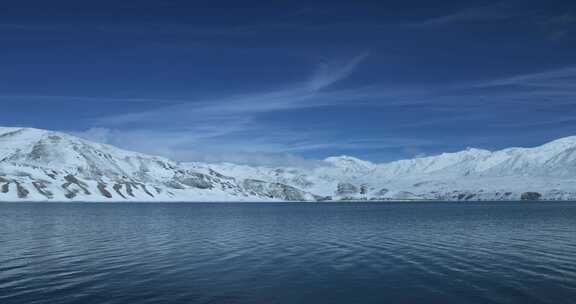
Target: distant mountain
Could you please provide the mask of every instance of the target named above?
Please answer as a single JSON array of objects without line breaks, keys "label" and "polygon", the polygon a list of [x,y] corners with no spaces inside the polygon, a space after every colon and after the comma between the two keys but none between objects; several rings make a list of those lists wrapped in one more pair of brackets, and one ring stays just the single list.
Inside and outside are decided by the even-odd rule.
[{"label": "distant mountain", "polygon": [[329,157],[320,165],[310,168],[260,167],[230,164],[186,163],[176,162],[160,157],[122,150],[111,146],[92,142],[63,133],[29,128],[0,128],[0,201],[163,201],[316,201],[369,200],[527,200],[545,199],[554,200],[576,200],[576,137],[563,138],[535,148],[511,148],[494,152],[476,149],[380,164],[376,164],[349,156]]},{"label": "distant mountain", "polygon": [[22,200],[35,201],[257,201],[280,200],[316,200],[314,195],[287,185],[247,179],[238,179],[218,173],[207,166],[197,167],[180,164],[164,158],[126,151],[107,145],[95,143],[62,133],[28,128],[0,128],[0,201],[18,201]]},{"label": "distant mountain", "polygon": [[236,177],[258,179],[290,185],[323,197],[329,197],[333,200],[516,200],[527,199],[576,200],[576,137],[566,137],[535,148],[511,148],[493,152],[472,148],[454,153],[445,153],[441,155],[403,160],[382,164],[376,164],[348,156],[330,157],[325,160],[326,165],[308,169],[257,167],[240,166],[232,164],[210,164],[209,167]]}]

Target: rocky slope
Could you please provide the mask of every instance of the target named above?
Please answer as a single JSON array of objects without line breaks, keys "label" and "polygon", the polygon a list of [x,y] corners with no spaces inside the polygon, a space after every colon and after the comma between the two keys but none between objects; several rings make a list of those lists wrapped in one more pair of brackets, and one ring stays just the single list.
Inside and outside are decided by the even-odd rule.
[{"label": "rocky slope", "polygon": [[255,178],[288,184],[333,200],[529,200],[541,199],[552,200],[576,200],[576,137],[567,137],[533,148],[511,148],[493,152],[479,149],[469,149],[459,152],[392,162],[383,164],[376,164],[348,156],[332,157],[325,159],[326,165],[308,169],[252,167],[229,164],[209,165],[215,170],[219,170],[228,174],[245,178]]},{"label": "rocky slope", "polygon": [[0,201],[17,201],[21,200],[36,201],[226,201],[315,200],[313,195],[288,185],[251,179],[237,179],[219,173],[209,168],[190,168],[164,158],[126,151],[107,145],[94,143],[62,133],[28,128],[0,128]]},{"label": "rocky slope", "polygon": [[347,156],[329,157],[321,165],[311,168],[254,167],[231,164],[179,163],[164,158],[126,151],[111,146],[91,142],[63,133],[27,128],[0,128],[0,201],[257,201],[412,200],[576,200],[576,137],[566,137],[535,148],[512,148],[494,152],[476,149],[380,164],[376,164]]}]

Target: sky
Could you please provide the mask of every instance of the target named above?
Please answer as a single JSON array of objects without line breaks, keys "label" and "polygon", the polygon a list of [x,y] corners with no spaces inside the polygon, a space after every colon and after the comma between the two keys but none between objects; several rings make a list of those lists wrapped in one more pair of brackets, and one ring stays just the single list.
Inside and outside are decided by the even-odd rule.
[{"label": "sky", "polygon": [[62,131],[119,147],[183,161],[235,162],[248,164],[301,166],[332,155],[350,155],[376,163],[462,150],[471,147],[493,150],[514,146],[535,146],[560,137],[576,135],[576,1],[180,1],[176,0],[88,1],[4,1],[0,1],[0,126],[32,127]]}]

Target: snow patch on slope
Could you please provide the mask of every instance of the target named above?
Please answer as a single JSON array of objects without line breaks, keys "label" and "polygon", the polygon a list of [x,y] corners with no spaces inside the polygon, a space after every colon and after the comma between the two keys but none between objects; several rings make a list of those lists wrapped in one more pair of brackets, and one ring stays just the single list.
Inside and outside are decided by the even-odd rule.
[{"label": "snow patch on slope", "polygon": [[327,157],[321,166],[304,168],[250,166],[227,163],[212,164],[196,162],[180,163],[161,157],[122,150],[108,145],[95,143],[63,133],[29,128],[0,128],[0,201],[267,201],[290,200],[296,201],[357,200],[457,200],[576,199],[576,136],[559,139],[538,147],[526,148],[511,148],[493,152],[486,150],[471,148],[458,152],[378,164],[348,156]]}]

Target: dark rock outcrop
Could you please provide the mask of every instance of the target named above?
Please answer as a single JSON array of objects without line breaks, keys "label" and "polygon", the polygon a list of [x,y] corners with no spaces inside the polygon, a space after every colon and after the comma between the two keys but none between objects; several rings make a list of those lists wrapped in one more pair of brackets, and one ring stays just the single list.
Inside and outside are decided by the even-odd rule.
[{"label": "dark rock outcrop", "polygon": [[521,194],[521,200],[539,200],[542,196],[540,193],[536,192],[525,192]]},{"label": "dark rock outcrop", "polygon": [[339,183],[337,187],[336,194],[339,195],[344,195],[357,194],[359,191],[358,187],[350,183]]},{"label": "dark rock outcrop", "polygon": [[176,179],[179,183],[192,187],[200,189],[209,189],[213,188],[213,186],[209,179],[209,177],[205,175],[200,173],[188,172],[187,174],[179,176],[176,177]]},{"label": "dark rock outcrop", "polygon": [[102,183],[98,183],[97,187],[100,192],[104,197],[108,198],[112,198],[112,194],[106,189],[106,185]]}]

